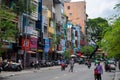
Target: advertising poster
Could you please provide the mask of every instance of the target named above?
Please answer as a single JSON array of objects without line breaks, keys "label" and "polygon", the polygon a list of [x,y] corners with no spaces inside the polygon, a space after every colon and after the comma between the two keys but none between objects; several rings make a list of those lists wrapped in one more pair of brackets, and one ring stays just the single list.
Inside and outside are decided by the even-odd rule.
[{"label": "advertising poster", "polygon": [[22,38],[22,50],[24,50],[28,51],[30,48],[30,40],[28,39]]},{"label": "advertising poster", "polygon": [[37,50],[37,41],[38,39],[33,37],[31,38],[30,39],[30,49],[33,50]]}]

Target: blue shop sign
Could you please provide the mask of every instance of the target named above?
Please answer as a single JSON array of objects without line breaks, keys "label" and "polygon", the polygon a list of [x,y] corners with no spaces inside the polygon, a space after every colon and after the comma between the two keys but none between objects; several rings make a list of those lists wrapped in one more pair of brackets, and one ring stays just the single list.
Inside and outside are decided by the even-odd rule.
[{"label": "blue shop sign", "polygon": [[47,53],[48,53],[50,46],[49,42],[50,44],[50,39],[49,38],[45,38],[45,43],[44,52]]}]

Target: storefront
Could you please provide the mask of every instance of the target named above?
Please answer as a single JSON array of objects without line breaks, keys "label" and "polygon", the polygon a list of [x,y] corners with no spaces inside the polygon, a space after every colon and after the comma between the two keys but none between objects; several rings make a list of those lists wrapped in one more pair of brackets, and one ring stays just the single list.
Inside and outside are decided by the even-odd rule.
[{"label": "storefront", "polygon": [[14,48],[15,48],[15,44],[14,46],[15,43],[7,41],[4,41],[2,45],[2,59],[5,60],[11,60],[16,61],[16,58],[17,54]]}]

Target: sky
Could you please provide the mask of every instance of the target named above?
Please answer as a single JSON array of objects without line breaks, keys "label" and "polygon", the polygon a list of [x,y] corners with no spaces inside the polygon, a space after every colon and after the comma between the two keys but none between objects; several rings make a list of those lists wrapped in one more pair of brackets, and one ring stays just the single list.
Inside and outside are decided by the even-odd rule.
[{"label": "sky", "polygon": [[[120,0],[85,0],[86,2],[86,13],[88,14],[88,18],[98,18],[96,17],[108,18],[114,14],[115,12],[115,10],[113,8],[115,5],[116,4],[119,2],[120,4]],[[81,1],[85,1],[83,0],[71,0],[71,2]]]}]

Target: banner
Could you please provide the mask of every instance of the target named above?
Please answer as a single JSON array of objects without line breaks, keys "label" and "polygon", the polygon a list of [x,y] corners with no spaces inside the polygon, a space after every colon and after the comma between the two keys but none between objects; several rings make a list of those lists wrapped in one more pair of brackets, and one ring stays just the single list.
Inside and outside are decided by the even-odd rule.
[{"label": "banner", "polygon": [[38,39],[33,37],[31,38],[30,39],[30,49],[33,50],[37,50],[37,41]]}]

